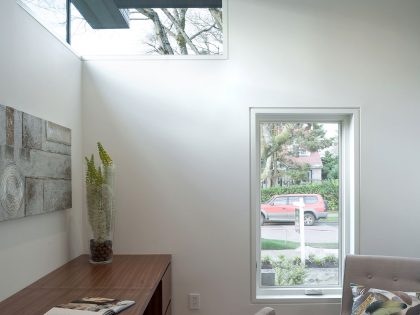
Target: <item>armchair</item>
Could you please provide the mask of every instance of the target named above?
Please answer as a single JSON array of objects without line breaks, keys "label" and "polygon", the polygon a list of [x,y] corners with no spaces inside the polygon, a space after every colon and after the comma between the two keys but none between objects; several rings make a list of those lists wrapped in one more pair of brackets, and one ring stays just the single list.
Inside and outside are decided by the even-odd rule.
[{"label": "armchair", "polygon": [[343,284],[343,289],[341,311],[341,315],[350,315],[352,307],[353,299],[350,283],[356,283],[371,288],[378,288],[388,290],[412,292],[420,292],[420,259],[416,258],[381,256],[353,255],[347,255],[345,262],[345,266]]}]

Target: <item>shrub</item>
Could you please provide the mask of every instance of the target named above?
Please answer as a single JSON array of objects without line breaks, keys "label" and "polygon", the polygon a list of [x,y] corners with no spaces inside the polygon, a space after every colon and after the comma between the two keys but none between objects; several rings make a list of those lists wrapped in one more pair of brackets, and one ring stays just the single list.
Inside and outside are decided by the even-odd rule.
[{"label": "shrub", "polygon": [[264,264],[271,264],[272,262],[272,260],[270,256],[266,255],[263,257],[262,256],[261,262]]},{"label": "shrub", "polygon": [[265,202],[269,200],[273,195],[288,194],[318,194],[322,195],[327,204],[330,211],[338,211],[339,181],[337,180],[325,180],[318,183],[312,183],[300,185],[282,186],[266,188],[261,190],[261,202]]},{"label": "shrub", "polygon": [[338,266],[338,257],[334,255],[328,255],[324,257],[324,262],[327,264],[334,265]]},{"label": "shrub", "polygon": [[323,258],[318,257],[314,254],[310,254],[305,262],[305,266],[302,266],[300,257],[291,257],[289,258],[283,255],[279,255],[277,259],[271,258],[268,256],[264,256],[261,261],[264,266],[270,265],[274,269],[276,277],[276,284],[280,286],[288,286],[301,285],[304,283],[307,272],[306,268],[329,268],[338,267],[338,258],[334,255],[328,255]]},{"label": "shrub", "polygon": [[292,258],[287,258],[283,255],[279,255],[278,260],[273,261],[273,267],[275,271],[276,275],[276,281],[278,285],[282,286],[286,286],[299,285],[303,284],[306,274],[305,268],[300,264],[300,259]]},{"label": "shrub", "polygon": [[318,257],[314,254],[310,254],[308,257],[305,262],[306,267],[311,268],[333,268],[338,267],[338,259],[339,258],[334,255],[328,255],[322,258]]},{"label": "shrub", "polygon": [[273,262],[271,258],[267,255],[267,256],[262,257],[261,262],[261,268],[264,269],[272,269],[273,265]]},{"label": "shrub", "polygon": [[323,267],[324,265],[324,261],[323,259],[318,257],[313,254],[309,254],[308,259],[309,266],[310,265],[319,267]]}]

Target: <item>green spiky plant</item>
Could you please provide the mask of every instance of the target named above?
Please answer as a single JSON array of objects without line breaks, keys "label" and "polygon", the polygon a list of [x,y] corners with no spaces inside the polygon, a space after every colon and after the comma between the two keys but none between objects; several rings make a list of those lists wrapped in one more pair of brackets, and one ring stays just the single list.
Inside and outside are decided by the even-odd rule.
[{"label": "green spiky plant", "polygon": [[86,186],[87,200],[88,218],[93,234],[94,240],[99,243],[103,243],[110,238],[114,213],[114,185],[113,181],[114,169],[114,165],[112,160],[109,155],[105,150],[99,141],[97,144],[100,160],[103,166],[96,166],[93,154],[92,154],[90,159],[85,157],[87,167],[86,172]]}]

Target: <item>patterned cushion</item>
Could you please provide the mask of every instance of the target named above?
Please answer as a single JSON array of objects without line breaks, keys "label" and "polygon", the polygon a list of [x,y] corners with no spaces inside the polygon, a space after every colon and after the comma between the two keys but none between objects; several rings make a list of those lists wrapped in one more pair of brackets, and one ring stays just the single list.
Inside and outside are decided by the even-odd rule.
[{"label": "patterned cushion", "polygon": [[389,291],[380,289],[370,288],[361,285],[351,284],[353,298],[352,315],[389,315],[393,314],[404,315],[420,315],[420,298],[419,300],[420,293],[416,293],[397,291]]}]

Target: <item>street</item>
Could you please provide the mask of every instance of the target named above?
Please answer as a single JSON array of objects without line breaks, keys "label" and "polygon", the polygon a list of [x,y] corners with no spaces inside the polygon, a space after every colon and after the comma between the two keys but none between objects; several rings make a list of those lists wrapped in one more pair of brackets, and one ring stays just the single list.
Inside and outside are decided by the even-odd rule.
[{"label": "street", "polygon": [[[320,223],[316,222],[313,226],[305,226],[305,243],[338,243],[338,223]],[[296,232],[294,224],[281,224],[267,223],[261,227],[261,238],[264,239],[283,240],[296,242],[300,242],[300,235]]]}]

